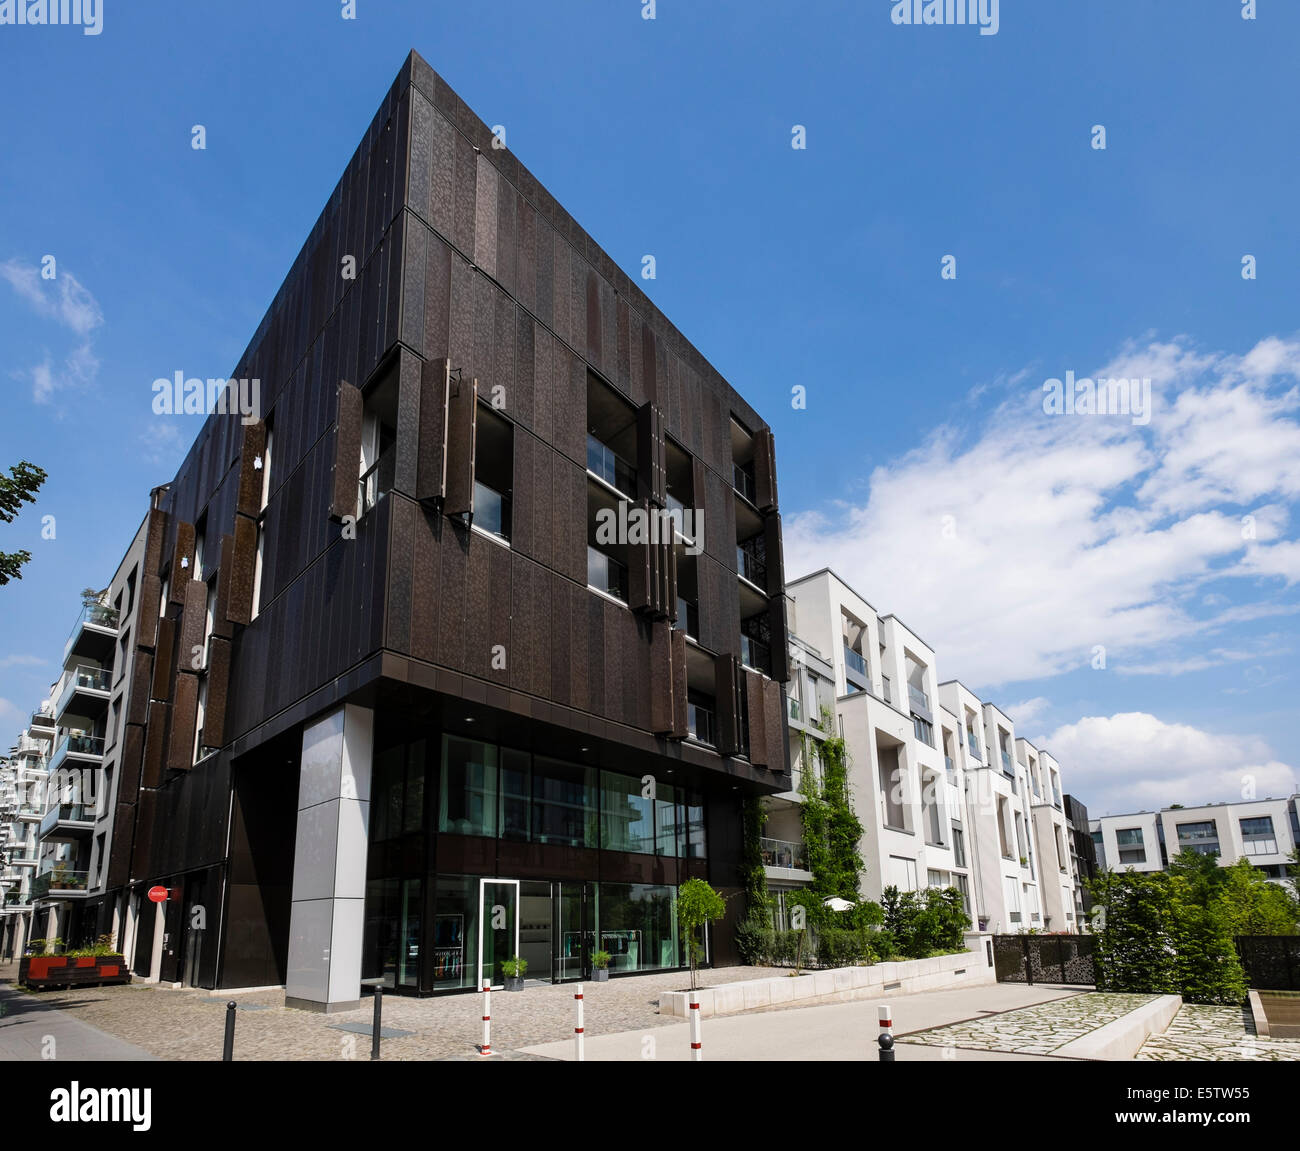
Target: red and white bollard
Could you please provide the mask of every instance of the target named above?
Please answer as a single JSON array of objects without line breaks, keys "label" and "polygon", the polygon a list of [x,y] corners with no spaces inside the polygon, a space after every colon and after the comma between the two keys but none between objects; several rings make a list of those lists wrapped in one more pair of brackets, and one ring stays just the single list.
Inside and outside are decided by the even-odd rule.
[{"label": "red and white bollard", "polygon": [[492,1055],[490,1041],[491,1015],[490,1010],[490,997],[491,989],[490,980],[485,979],[483,986],[483,1040],[479,1053],[483,1056]]},{"label": "red and white bollard", "polygon": [[701,1027],[700,1006],[698,1002],[693,1000],[689,1004],[691,1027],[691,1045],[693,1062],[703,1061]]},{"label": "red and white bollard", "polygon": [[878,1008],[879,1014],[879,1029],[878,1040],[880,1061],[895,1061],[894,1040],[892,1029],[892,1012],[890,1006],[884,1004]]},{"label": "red and white bollard", "polygon": [[574,998],[576,1002],[577,1018],[575,1030],[576,1061],[585,1061],[584,1040],[584,1007],[583,984],[578,984]]}]

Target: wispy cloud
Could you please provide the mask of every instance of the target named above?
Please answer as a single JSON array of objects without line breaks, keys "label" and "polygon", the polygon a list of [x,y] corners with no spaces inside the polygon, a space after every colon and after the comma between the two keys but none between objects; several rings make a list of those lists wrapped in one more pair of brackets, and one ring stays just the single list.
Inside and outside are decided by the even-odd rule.
[{"label": "wispy cloud", "polygon": [[189,442],[183,435],[179,426],[175,423],[156,420],[147,425],[138,438],[143,457],[148,464],[159,466],[176,466]]},{"label": "wispy cloud", "polygon": [[34,655],[26,654],[15,654],[7,656],[0,657],[0,669],[5,669],[13,667],[33,667],[46,666],[49,662],[48,660]]},{"label": "wispy cloud", "polygon": [[0,276],[38,315],[52,320],[75,335],[79,342],[60,359],[46,351],[40,362],[30,369],[16,371],[17,376],[31,380],[33,399],[39,403],[50,403],[56,392],[64,389],[79,390],[92,384],[97,376],[99,361],[93,352],[93,334],[103,323],[102,310],[91,292],[69,271],[59,270],[54,280],[43,279],[39,267],[12,258],[0,264]]}]

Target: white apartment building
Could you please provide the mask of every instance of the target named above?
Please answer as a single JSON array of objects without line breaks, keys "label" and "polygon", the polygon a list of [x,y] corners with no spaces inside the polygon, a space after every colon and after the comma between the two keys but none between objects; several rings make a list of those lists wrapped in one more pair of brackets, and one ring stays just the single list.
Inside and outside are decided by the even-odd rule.
[{"label": "white apartment building", "polygon": [[49,701],[45,701],[19,736],[8,757],[0,761],[0,853],[4,858],[0,868],[0,957],[20,956],[32,934],[32,892],[39,855],[38,836],[40,822],[45,809],[46,777],[55,732]]},{"label": "white apartment building", "polygon": [[[879,615],[873,606],[827,568],[786,584],[792,666],[802,665],[824,693],[833,689],[833,724],[847,745],[851,794],[863,832],[860,848],[865,864],[860,894],[878,902],[886,886],[909,890],[953,886],[962,891],[975,927],[986,931],[1077,930],[1082,898],[1063,811],[1060,765],[1051,756],[1016,736],[1012,719],[955,680],[940,681],[935,650],[894,615]],[[770,799],[768,834],[779,841],[786,858],[802,859],[796,794]],[[819,734],[793,717],[806,689],[797,672],[791,687],[792,764],[799,779],[805,738],[815,742]],[[798,876],[767,867],[770,889],[797,886]]]},{"label": "white apartment building", "polygon": [[1143,872],[1164,870],[1172,858],[1184,850],[1216,855],[1225,867],[1246,858],[1274,882],[1287,883],[1289,856],[1300,844],[1300,795],[1285,799],[1265,799],[1189,807],[1168,807],[1155,812],[1103,816],[1089,821],[1098,856],[1098,866],[1118,871],[1132,867]]}]

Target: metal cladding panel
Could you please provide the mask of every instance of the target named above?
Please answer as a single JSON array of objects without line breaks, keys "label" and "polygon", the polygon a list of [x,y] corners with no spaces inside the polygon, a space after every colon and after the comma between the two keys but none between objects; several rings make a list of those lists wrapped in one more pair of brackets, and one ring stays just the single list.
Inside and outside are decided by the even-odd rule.
[{"label": "metal cladding panel", "polygon": [[671,736],[676,739],[685,739],[688,733],[688,680],[686,658],[686,632],[675,629],[671,633],[671,685],[673,710]]},{"label": "metal cladding panel", "polygon": [[401,342],[424,356],[426,279],[429,267],[427,246],[431,241],[430,233],[423,223],[409,214],[404,214],[402,224],[404,235],[402,254],[404,265],[401,278],[401,317],[399,338]]},{"label": "metal cladding panel", "polygon": [[175,658],[175,643],[180,624],[179,619],[165,618],[159,621],[158,638],[152,672],[152,685],[146,696],[160,700],[171,700],[171,681],[174,674]]},{"label": "metal cladding panel", "polygon": [[649,648],[650,729],[657,735],[672,734],[674,727],[673,671],[672,662],[673,648],[671,627],[666,620],[653,622],[650,629],[651,641]]},{"label": "metal cladding panel", "polygon": [[476,179],[477,157],[470,142],[461,135],[455,135],[453,142],[455,171],[453,225],[452,239],[457,248],[468,257],[472,257],[474,252],[475,224],[477,202]]},{"label": "metal cladding panel", "polygon": [[[706,520],[705,553],[717,560],[734,574],[737,566],[735,543],[736,538],[734,497],[729,486],[719,474],[710,469],[706,469],[703,502]],[[697,491],[696,498],[699,507],[700,495]]]},{"label": "metal cladding panel", "polygon": [[525,555],[535,557],[534,544],[537,492],[533,484],[534,458],[537,448],[535,439],[517,426],[512,429],[513,435],[512,476],[511,483],[511,548]]},{"label": "metal cladding panel", "polygon": [[233,636],[233,628],[227,616],[231,586],[233,578],[235,545],[233,534],[222,535],[217,579],[216,598],[214,608],[213,634],[228,639]]},{"label": "metal cladding panel", "polygon": [[396,652],[409,653],[411,641],[414,536],[416,531],[417,505],[403,499],[393,499],[390,511],[391,522],[387,572],[386,647]]},{"label": "metal cladding panel", "polygon": [[639,497],[652,501],[658,507],[666,507],[666,449],[663,412],[654,403],[645,403],[637,410],[636,437],[638,456],[637,480]]},{"label": "metal cladding panel", "polygon": [[161,508],[151,507],[148,514],[148,525],[146,535],[145,553],[142,568],[144,578],[160,575],[163,563],[165,540],[168,526],[166,513]]},{"label": "metal cladding panel", "polygon": [[511,308],[513,323],[511,358],[514,368],[506,386],[510,393],[511,414],[520,425],[535,433],[537,428],[536,395],[535,381],[536,375],[536,340],[534,320],[523,308]]},{"label": "metal cladding panel", "polygon": [[421,434],[420,408],[422,399],[422,361],[406,348],[400,348],[398,354],[398,404],[393,486],[393,490],[415,498],[418,494],[418,477]]},{"label": "metal cladding panel", "polygon": [[[661,407],[673,414],[675,410],[673,407],[660,401],[658,363],[658,350],[656,337],[652,328],[643,321],[641,325],[641,348],[642,382],[646,399],[652,402],[659,401]],[[680,425],[679,415],[676,423]]]},{"label": "metal cladding panel", "polygon": [[783,694],[780,684],[772,680],[763,679],[763,714],[766,731],[767,758],[766,765],[770,770],[784,772],[787,766],[788,744]]},{"label": "metal cladding panel", "polygon": [[123,803],[117,803],[115,811],[107,879],[107,886],[111,889],[125,886],[131,878],[131,865],[136,809],[134,805]]},{"label": "metal cladding panel", "polygon": [[[568,242],[557,232],[552,232],[552,272],[550,290],[553,299],[551,325],[561,340],[573,346],[570,319],[571,295],[570,265],[571,251]],[[543,313],[543,320],[549,318]]]},{"label": "metal cladding panel", "polygon": [[767,736],[767,728],[764,709],[764,679],[759,673],[745,670],[743,674],[746,700],[748,727],[749,759],[752,764],[759,766],[767,766],[769,750]]},{"label": "metal cladding panel", "polygon": [[186,586],[184,606],[178,638],[177,665],[183,669],[197,670],[195,649],[198,649],[198,658],[201,665],[207,606],[207,585],[199,580],[189,580]]},{"label": "metal cladding panel", "polygon": [[436,513],[421,508],[414,518],[412,548],[412,578],[410,654],[415,658],[430,662],[434,662],[436,651],[436,638],[440,577],[439,559],[440,547],[435,533],[442,526]]},{"label": "metal cladding panel", "polygon": [[742,670],[734,655],[718,655],[715,664],[715,702],[717,710],[718,752],[726,757],[739,754],[741,743],[739,693],[742,689]]},{"label": "metal cladding panel", "polygon": [[139,585],[139,604],[136,621],[136,637],[137,649],[152,649],[155,643],[161,602],[162,586],[161,577],[147,568],[141,577]]},{"label": "metal cladding panel", "polygon": [[339,380],[336,390],[337,413],[333,455],[330,518],[340,522],[345,516],[355,516],[357,511],[360,470],[360,452],[364,403],[360,390],[344,380]]},{"label": "metal cladding panel", "polygon": [[194,764],[194,742],[197,713],[198,679],[196,675],[183,671],[176,676],[170,736],[168,746],[167,766],[169,770],[186,771]]},{"label": "metal cladding panel", "polygon": [[537,237],[538,223],[535,210],[523,197],[519,195],[517,214],[517,256],[516,295],[524,309],[537,312]]},{"label": "metal cladding panel", "polygon": [[771,597],[769,610],[771,670],[772,679],[780,683],[786,683],[790,678],[790,669],[787,620],[786,615],[787,604],[786,597],[782,595]]},{"label": "metal cladding panel", "polygon": [[208,746],[221,747],[226,743],[226,715],[228,698],[231,646],[229,642],[214,636],[210,642],[208,672],[208,681],[204,722],[205,742]]},{"label": "metal cladding panel", "polygon": [[602,344],[603,336],[603,326],[601,320],[601,309],[600,292],[597,275],[592,269],[586,269],[585,280],[585,295],[586,347],[588,360],[600,370],[605,370]]},{"label": "metal cladding panel", "polygon": [[446,474],[446,435],[450,389],[450,359],[443,358],[425,362],[421,368],[419,412],[418,471],[416,497],[422,501],[440,501],[445,497]]},{"label": "metal cladding panel", "polygon": [[541,214],[536,216],[535,241],[536,279],[535,313],[548,329],[554,329],[554,246],[558,241],[553,229]]},{"label": "metal cladding panel", "polygon": [[227,607],[227,619],[232,623],[246,625],[251,621],[253,588],[256,559],[258,527],[255,521],[242,516],[236,516],[230,589]]},{"label": "metal cladding panel", "polygon": [[498,190],[497,259],[496,279],[508,293],[517,294],[517,250],[516,246],[517,216],[522,199],[508,180],[502,177]]},{"label": "metal cladding panel", "polygon": [[473,256],[476,264],[494,278],[498,278],[497,263],[497,252],[499,217],[498,192],[498,175],[495,168],[485,155],[479,153],[476,158],[475,214]]},{"label": "metal cladding panel", "polygon": [[547,598],[547,619],[550,630],[549,651],[550,655],[549,698],[560,704],[571,704],[573,675],[571,655],[573,645],[572,606],[572,585],[560,576],[543,568],[544,579],[541,584],[541,591]]},{"label": "metal cladding panel", "polygon": [[516,420],[520,418],[520,394],[517,386],[518,374],[516,363],[516,309],[509,297],[494,289],[492,293],[495,313],[493,327],[494,337],[489,370],[489,384],[486,398],[493,408]]},{"label": "metal cladding panel", "polygon": [[754,435],[756,504],[761,511],[771,511],[778,506],[777,493],[777,479],[773,436],[771,430],[763,427]]},{"label": "metal cladding panel", "polygon": [[549,330],[540,324],[534,324],[534,366],[533,379],[534,401],[534,430],[540,439],[549,445],[553,440],[553,433],[555,402],[554,374],[555,338]]},{"label": "metal cladding panel", "polygon": [[783,541],[780,512],[771,512],[764,517],[764,537],[766,572],[766,591],[769,596],[781,596],[784,591],[783,562]]},{"label": "metal cladding panel", "polygon": [[144,758],[141,781],[141,788],[156,788],[160,786],[165,775],[167,738],[170,715],[170,707],[166,702],[154,701],[149,706]]},{"label": "metal cladding panel", "polygon": [[135,825],[135,839],[132,851],[131,874],[136,877],[153,876],[152,861],[152,843],[155,815],[157,807],[157,793],[152,791],[142,791],[137,805]]},{"label": "metal cladding panel", "polygon": [[119,761],[118,802],[134,803],[139,789],[144,755],[146,728],[140,724],[129,722],[125,727],[123,738],[123,747]]},{"label": "metal cladding panel", "polygon": [[583,638],[580,645],[584,650],[584,667],[586,671],[586,702],[583,709],[598,715],[606,714],[605,696],[608,685],[606,676],[604,632],[605,624],[604,599],[583,589],[584,604],[583,613],[586,618],[586,627],[578,618],[576,630]]},{"label": "metal cladding panel", "polygon": [[266,430],[264,422],[260,420],[243,426],[243,442],[240,455],[239,481],[236,508],[238,512],[251,517],[256,517],[260,511],[264,472],[261,466],[266,444]]},{"label": "metal cladding panel", "polygon": [[424,231],[426,239],[426,269],[424,281],[422,355],[431,360],[447,356],[450,350],[449,333],[451,302],[451,270],[452,256],[450,248],[436,235],[421,227],[414,229]]},{"label": "metal cladding panel", "polygon": [[467,533],[458,531],[448,525],[443,528],[441,544],[441,580],[437,637],[437,662],[449,668],[460,669],[465,667],[466,600],[468,563],[468,544]]},{"label": "metal cladding panel", "polygon": [[179,605],[183,603],[184,587],[194,569],[195,549],[195,529],[193,523],[181,522],[177,526],[177,531],[170,571],[169,602]]},{"label": "metal cladding panel", "polygon": [[478,379],[453,380],[450,385],[447,409],[445,511],[448,515],[472,515],[475,460]]},{"label": "metal cladding panel", "polygon": [[585,587],[587,580],[587,545],[586,522],[587,480],[585,472],[558,452],[543,449],[543,455],[550,458],[553,497],[554,551],[554,569]]}]

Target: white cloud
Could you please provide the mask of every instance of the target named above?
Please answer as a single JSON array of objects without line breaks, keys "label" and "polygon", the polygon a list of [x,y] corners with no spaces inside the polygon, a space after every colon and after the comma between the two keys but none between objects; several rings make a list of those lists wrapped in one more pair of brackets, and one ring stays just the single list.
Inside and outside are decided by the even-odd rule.
[{"label": "white cloud", "polygon": [[[1264,340],[1242,357],[1201,354],[1182,340],[1129,347],[1093,376],[1152,379],[1154,413],[1149,426],[1134,425],[1129,417],[1045,416],[1037,384],[1001,403],[974,433],[941,426],[927,442],[872,472],[863,501],[789,516],[786,527],[786,570],[791,577],[829,564],[879,605],[938,639],[942,675],[989,686],[1054,675],[1089,664],[1096,646],[1105,646],[1108,668],[1171,658],[1169,647],[1210,636],[1229,624],[1296,609],[1271,599],[1297,572],[1296,542],[1286,538],[1287,503],[1300,494],[1300,424],[1296,423],[1300,341]],[[1249,539],[1241,517],[1248,511],[1257,516],[1257,539]],[[1232,607],[1211,598],[1228,589]]]},{"label": "white cloud", "polygon": [[1051,701],[1044,697],[1039,696],[1012,704],[1002,709],[1011,719],[1018,729],[1026,728],[1051,708]]},{"label": "white cloud", "polygon": [[173,467],[178,463],[189,442],[183,435],[176,423],[160,418],[156,418],[147,425],[139,438],[145,460],[152,465]]},{"label": "white cloud", "polygon": [[26,654],[15,654],[0,658],[0,669],[12,667],[44,666],[48,664],[48,660],[34,655]]},{"label": "white cloud", "polygon": [[1297,791],[1296,767],[1278,760],[1266,742],[1257,737],[1212,733],[1189,725],[1167,723],[1148,713],[1133,712],[1089,717],[1058,728],[1048,737],[1047,746],[1066,765],[1069,790],[1084,797],[1091,816],[1158,809],[1173,803],[1192,805],[1249,798],[1286,797]]},{"label": "white cloud", "polygon": [[17,259],[10,259],[0,264],[0,277],[41,316],[52,319],[78,336],[78,343],[63,359],[61,367],[56,370],[53,358],[47,351],[41,362],[30,369],[14,373],[31,380],[34,400],[39,403],[49,403],[57,391],[64,389],[81,389],[94,382],[100,365],[92,346],[93,332],[104,323],[99,303],[71,272],[59,271],[54,281],[42,279],[38,266],[25,264]]}]

